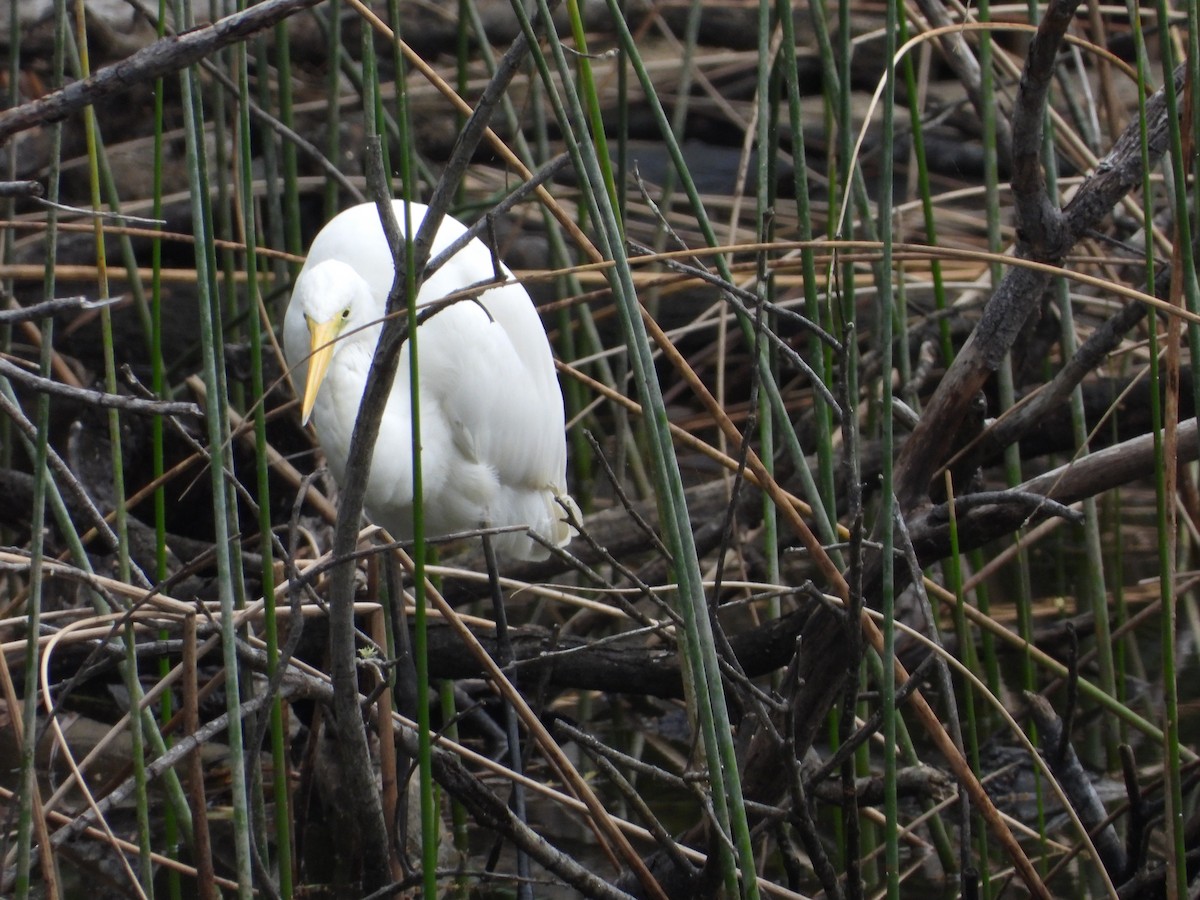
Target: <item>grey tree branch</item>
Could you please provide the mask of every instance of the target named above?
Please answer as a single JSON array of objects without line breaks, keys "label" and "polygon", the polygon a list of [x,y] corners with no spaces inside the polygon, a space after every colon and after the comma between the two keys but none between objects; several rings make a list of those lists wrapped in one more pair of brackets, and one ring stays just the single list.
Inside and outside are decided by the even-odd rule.
[{"label": "grey tree branch", "polygon": [[119,62],[101,69],[90,76],[28,103],[0,113],[0,145],[15,134],[39,125],[62,120],[74,112],[131,87],[172,73],[198,62],[223,47],[240,42],[257,33],[270,28],[299,11],[317,5],[321,0],[266,0],[244,11],[223,18],[208,26],[159,40]]},{"label": "grey tree branch", "polygon": [[31,180],[21,181],[0,181],[0,198],[23,197],[41,197],[45,189],[40,182]]},{"label": "grey tree branch", "polygon": [[[895,485],[901,508],[910,511],[923,500],[933,475],[954,448],[946,446],[945,435],[963,420],[970,404],[1012,346],[1023,325],[1050,282],[1049,275],[1019,266],[1008,269],[984,310],[980,322],[944,376],[897,461]],[[1058,255],[1040,260],[1057,265],[1076,242],[1110,212],[1114,204],[1140,182],[1142,167],[1139,123],[1133,120],[1063,212],[1063,239],[1055,244]],[[1147,100],[1146,109],[1150,165],[1155,165],[1167,148],[1168,136],[1164,91],[1160,90]],[[1182,87],[1184,70],[1182,66],[1175,71],[1176,84]]]},{"label": "grey tree branch", "polygon": [[1113,879],[1120,877],[1126,868],[1127,858],[1125,849],[1112,822],[1108,820],[1107,812],[1071,743],[1068,728],[1055,712],[1048,700],[1039,694],[1026,691],[1025,698],[1041,736],[1040,743],[1045,759],[1088,832],[1093,833],[1093,841],[1101,863]]},{"label": "grey tree branch", "polygon": [[[386,317],[379,345],[375,353],[353,431],[345,484],[342,488],[332,547],[333,557],[340,561],[333,569],[330,582],[329,614],[330,672],[333,688],[333,729],[336,734],[347,807],[353,812],[346,819],[357,826],[357,844],[361,849],[365,888],[376,891],[390,881],[390,848],[380,792],[375,782],[368,740],[359,704],[356,634],[354,623],[354,566],[351,556],[356,544],[373,452],[385,403],[397,368],[400,342],[396,342],[397,352],[382,364],[380,359],[384,337],[394,329],[407,334],[407,321]],[[379,138],[370,138],[366,154],[368,184],[372,194],[379,195],[378,172],[382,167]],[[403,283],[402,270],[397,266],[397,278]],[[394,235],[388,234],[389,242],[394,247]],[[385,229],[390,222],[384,217]]]},{"label": "grey tree branch", "polygon": [[[1031,479],[1013,489],[1019,495],[1043,497],[1066,506],[1151,474],[1157,459],[1153,434],[1147,434],[1101,450]],[[1028,504],[992,504],[974,506],[958,513],[957,520],[960,548],[965,551],[979,546],[1024,524],[1030,515]],[[943,557],[949,550],[949,528],[944,506],[920,512],[908,521],[913,543],[923,563]],[[1190,462],[1200,457],[1200,443],[1197,436],[1197,419],[1180,422],[1178,430],[1178,459],[1180,463]]]},{"label": "grey tree branch", "polygon": [[97,301],[92,301],[82,295],[72,297],[56,298],[25,306],[14,305],[12,308],[0,310],[0,324],[13,324],[24,321],[30,321],[52,316],[64,311],[89,310],[116,303],[120,299],[115,297]]},{"label": "grey tree branch", "polygon": [[[1060,410],[1074,389],[1116,348],[1127,332],[1146,316],[1146,306],[1132,302],[1109,318],[1080,345],[1073,357],[1028,401],[1014,407],[983,432],[976,455],[981,458],[990,458],[1028,433],[1053,411]],[[1169,268],[1163,268],[1160,273],[1169,273]]]},{"label": "grey tree branch", "polygon": [[1057,52],[1080,0],[1054,0],[1047,9],[1027,54],[1012,119],[1013,165],[1011,185],[1016,208],[1018,254],[1032,258],[1057,258],[1065,255],[1066,249],[1059,249],[1064,238],[1061,212],[1055,200],[1048,195],[1045,175],[1041,161],[1044,145],[1045,109],[1055,67]]},{"label": "grey tree branch", "polygon": [[40,392],[94,406],[118,409],[143,415],[188,416],[199,418],[202,414],[198,406],[187,401],[169,401],[151,400],[74,387],[33,373],[0,355],[0,374]]}]

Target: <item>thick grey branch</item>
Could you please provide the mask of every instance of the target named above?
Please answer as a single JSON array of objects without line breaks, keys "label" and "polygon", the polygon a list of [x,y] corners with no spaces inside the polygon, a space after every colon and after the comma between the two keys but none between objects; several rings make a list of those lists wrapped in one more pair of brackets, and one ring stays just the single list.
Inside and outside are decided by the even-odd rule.
[{"label": "thick grey branch", "polygon": [[117,409],[145,415],[185,415],[199,418],[202,414],[198,406],[190,402],[149,400],[70,386],[33,373],[0,356],[0,374],[40,392],[94,406]]},{"label": "thick grey branch", "polygon": [[242,12],[225,17],[208,26],[159,40],[121,61],[100,70],[92,75],[33,101],[0,113],[0,145],[15,134],[38,125],[61,120],[76,111],[129,88],[170,74],[198,62],[223,47],[243,41],[252,35],[270,28],[297,12],[316,5],[321,0],[266,0]]},{"label": "thick grey branch", "polygon": [[[1021,494],[1044,497],[1066,506],[1151,474],[1156,463],[1156,451],[1153,434],[1147,434],[1092,453],[1087,456],[1029,480],[1014,489]],[[1023,504],[990,504],[971,508],[958,516],[957,521],[960,548],[965,552],[1022,526],[1030,516],[1028,507]],[[944,511],[940,508],[921,512],[910,520],[909,527],[914,547],[923,563],[944,557],[949,551],[949,529]],[[1197,420],[1193,418],[1179,424],[1177,457],[1180,463],[1195,461],[1200,454],[1200,443],[1197,438]]]},{"label": "thick grey branch", "polygon": [[1051,380],[1026,402],[1013,408],[984,432],[978,454],[982,459],[996,455],[1004,448],[1019,440],[1053,411],[1061,409],[1075,388],[1117,347],[1128,331],[1146,316],[1146,307],[1139,303],[1130,303],[1103,323],[1078,349],[1074,355]]},{"label": "thick grey branch", "polygon": [[[1100,222],[1120,199],[1142,184],[1141,136],[1139,122],[1135,119],[1118,138],[1111,149],[1098,163],[1092,173],[1063,211],[1068,240],[1075,243]],[[1165,92],[1161,89],[1147,99],[1145,109],[1146,133],[1150,165],[1154,166],[1166,150],[1169,140],[1169,125]],[[1182,64],[1174,73],[1175,91],[1183,91],[1185,70]]]},{"label": "thick grey branch", "polygon": [[[388,852],[381,801],[372,773],[365,731],[357,714],[357,676],[353,608],[353,568],[349,562],[335,568],[331,581],[330,650],[339,750],[352,807],[356,811],[366,866],[367,887],[376,889],[386,884]],[[372,360],[351,438],[347,470],[334,536],[333,555],[346,560],[355,547],[373,453],[382,417],[398,365],[401,346],[408,335],[407,317],[387,316]],[[410,263],[417,274],[412,290],[419,290],[433,238],[503,91],[517,70],[516,60],[498,70],[459,138],[412,245]],[[381,218],[395,262],[395,277],[386,306],[389,314],[401,310],[406,296],[404,245],[393,217],[391,198],[377,148],[367,154],[369,191],[380,209]],[[505,58],[523,56],[528,47],[520,40]]]},{"label": "thick grey branch", "polygon": [[[896,473],[896,493],[903,509],[910,510],[923,499],[933,474],[955,448],[946,445],[944,438],[965,417],[968,407],[1013,344],[1029,314],[1040,299],[1050,281],[1050,275],[1022,267],[1009,268],[985,308],[979,324],[947,372],[900,455]],[[1142,169],[1139,121],[1132,122],[1063,212],[1065,238],[1058,251],[1065,254],[1084,233],[1110,212],[1114,204],[1140,182]],[[1146,119],[1149,141],[1149,165],[1156,165],[1165,150],[1167,141],[1166,104],[1161,90],[1146,102]],[[1183,67],[1175,72],[1176,83],[1182,85]],[[1062,258],[1044,260],[1057,264]]]},{"label": "thick grey branch", "polygon": [[22,181],[0,181],[0,198],[23,197],[41,197],[44,192],[44,188],[40,182],[29,180]]},{"label": "thick grey branch", "polygon": [[1048,194],[1042,162],[1045,110],[1058,52],[1079,0],[1054,0],[1047,9],[1026,58],[1013,115],[1013,170],[1011,183],[1016,209],[1019,255],[1040,259],[1055,259],[1065,253],[1061,213],[1056,202]]},{"label": "thick grey branch", "polygon": [[97,301],[89,301],[85,296],[75,296],[47,300],[27,306],[14,306],[9,309],[0,310],[0,324],[12,324],[24,321],[30,321],[55,315],[63,311],[88,310],[116,303],[119,298],[113,298]]}]

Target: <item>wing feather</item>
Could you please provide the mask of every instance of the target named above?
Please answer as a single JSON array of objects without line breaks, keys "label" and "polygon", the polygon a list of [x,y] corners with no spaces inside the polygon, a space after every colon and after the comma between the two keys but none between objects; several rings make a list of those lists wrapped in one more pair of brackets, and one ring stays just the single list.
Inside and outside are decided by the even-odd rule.
[{"label": "wing feather", "polygon": [[[558,521],[562,516],[555,497],[566,496],[564,422],[561,394],[546,334],[533,302],[523,287],[515,283],[485,290],[476,301],[465,300],[443,310],[421,325],[418,343],[426,489],[444,493],[440,500],[447,524],[467,504],[488,495],[494,524],[528,523],[550,538],[563,543],[570,537]],[[341,212],[316,236],[301,274],[326,259],[340,259],[366,280],[375,309],[373,315],[381,317],[393,279],[392,256],[373,204],[363,204]],[[422,306],[487,279],[497,268],[491,251],[476,238],[427,278],[417,301]],[[447,216],[435,239],[431,253],[436,256],[466,231],[462,224]],[[508,551],[516,556],[542,555],[539,548],[522,547],[517,540]],[[428,207],[413,202],[409,207],[415,229]],[[379,454],[404,451],[377,447],[374,468],[389,469]],[[406,217],[403,200],[392,203],[402,228]],[[511,272],[500,264],[499,275],[511,278]],[[400,365],[407,369],[407,346]]]}]

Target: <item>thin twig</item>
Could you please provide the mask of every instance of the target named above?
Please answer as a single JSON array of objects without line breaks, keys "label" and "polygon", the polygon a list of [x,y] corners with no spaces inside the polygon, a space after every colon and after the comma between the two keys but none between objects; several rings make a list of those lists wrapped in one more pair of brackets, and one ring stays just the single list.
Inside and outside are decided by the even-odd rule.
[{"label": "thin twig", "polygon": [[62,397],[82,404],[111,409],[117,409],[144,415],[181,416],[201,417],[202,413],[196,404],[183,401],[148,400],[75,387],[37,375],[14,363],[0,354],[0,374],[21,383],[34,390],[54,396]]},{"label": "thin twig", "polygon": [[8,309],[0,309],[0,324],[14,324],[19,322],[37,320],[66,311],[91,310],[113,305],[121,301],[121,297],[115,297],[93,301],[83,295],[74,297],[56,298],[25,306],[18,306]]}]

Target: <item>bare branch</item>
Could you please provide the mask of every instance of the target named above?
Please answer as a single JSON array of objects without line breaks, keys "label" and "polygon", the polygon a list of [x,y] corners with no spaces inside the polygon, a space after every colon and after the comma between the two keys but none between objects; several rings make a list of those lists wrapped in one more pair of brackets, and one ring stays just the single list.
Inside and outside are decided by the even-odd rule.
[{"label": "bare branch", "polygon": [[[1064,505],[1074,503],[1151,474],[1156,463],[1154,435],[1147,434],[1092,453],[1087,456],[1029,480],[1013,490],[1024,497],[1043,497]],[[972,507],[958,513],[957,522],[960,550],[972,549],[1023,525],[1030,515],[1026,503],[1008,504],[991,503]],[[923,562],[943,557],[949,550],[949,528],[944,509],[940,507],[918,514],[909,522],[914,546]],[[1178,433],[1178,459],[1180,463],[1194,461],[1200,454],[1200,444],[1197,437],[1197,419],[1180,422]]]},{"label": "bare branch", "polygon": [[1011,184],[1017,215],[1018,254],[1035,258],[1058,258],[1067,251],[1061,245],[1064,239],[1061,212],[1055,200],[1048,195],[1042,160],[1046,102],[1054,72],[1058,52],[1079,0],[1054,0],[1047,9],[1026,58],[1012,119],[1013,165]]},{"label": "bare branch", "polygon": [[208,26],[159,40],[121,61],[100,70],[90,76],[28,103],[0,113],[0,145],[16,134],[39,125],[62,120],[74,112],[105,98],[122,92],[133,86],[165,76],[198,62],[223,47],[240,42],[257,33],[270,28],[297,12],[316,5],[321,0],[267,0],[242,12],[225,17]]},{"label": "bare branch", "polygon": [[[911,436],[902,449],[896,468],[896,493],[903,510],[910,510],[921,502],[935,471],[956,447],[948,446],[945,438],[964,417],[971,402],[1014,343],[1024,323],[1050,282],[1050,276],[1024,267],[1010,267],[985,308],[979,324],[946,373]],[[1084,233],[1110,212],[1113,205],[1141,180],[1140,122],[1133,120],[1064,211],[1065,239],[1056,246],[1057,253],[1066,254]],[[1146,118],[1149,146],[1149,165],[1155,165],[1167,148],[1167,113],[1164,93],[1161,89],[1146,102]],[[1175,73],[1176,82],[1181,88],[1184,71],[1182,66]],[[1042,260],[1058,265],[1062,256]]]},{"label": "bare branch", "polygon": [[190,402],[149,400],[75,387],[34,374],[0,355],[0,374],[40,392],[94,406],[117,409],[144,415],[182,415],[200,417],[202,413],[198,406]]},{"label": "bare branch", "polygon": [[0,310],[0,325],[37,320],[66,311],[91,310],[119,302],[119,298],[110,298],[92,302],[82,295],[48,300],[28,306],[16,306],[10,309]]},{"label": "bare branch", "polygon": [[25,181],[0,181],[0,198],[25,197],[40,197],[44,191],[42,184],[36,181],[29,180]]}]

